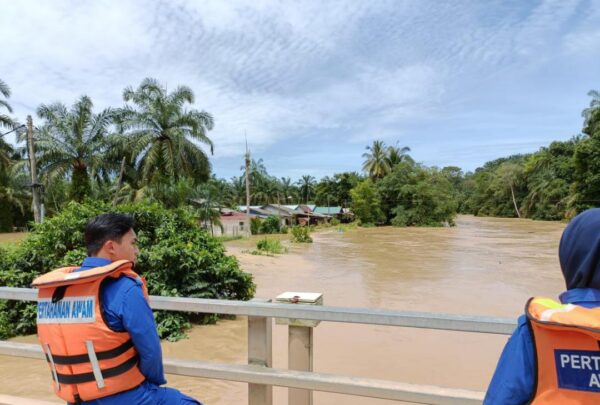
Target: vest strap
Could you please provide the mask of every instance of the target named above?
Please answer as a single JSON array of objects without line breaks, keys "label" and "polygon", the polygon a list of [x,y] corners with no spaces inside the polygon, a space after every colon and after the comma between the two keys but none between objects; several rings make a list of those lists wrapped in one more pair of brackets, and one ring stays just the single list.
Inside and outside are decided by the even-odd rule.
[{"label": "vest strap", "polygon": [[[132,340],[130,339],[118,347],[106,351],[96,352],[96,357],[98,361],[105,360],[114,358],[124,353],[128,350],[134,346]],[[67,365],[86,363],[90,361],[88,353],[77,355],[63,356],[53,355],[52,357],[54,364]],[[50,362],[50,359],[47,354],[46,357],[47,361]]]},{"label": "vest strap", "polygon": [[100,369],[99,363],[95,353],[93,343],[90,339],[85,342],[87,348],[90,361],[92,368],[93,374],[97,385],[100,389],[105,387],[104,378]]},{"label": "vest strap", "polygon": [[[57,373],[57,379],[60,384],[67,384],[71,385],[75,384],[79,384],[96,381],[93,371],[88,373],[74,374],[65,374]],[[138,362],[138,357],[137,355],[117,366],[101,370],[102,376],[105,378],[109,378],[117,376],[126,372],[133,368]]]}]

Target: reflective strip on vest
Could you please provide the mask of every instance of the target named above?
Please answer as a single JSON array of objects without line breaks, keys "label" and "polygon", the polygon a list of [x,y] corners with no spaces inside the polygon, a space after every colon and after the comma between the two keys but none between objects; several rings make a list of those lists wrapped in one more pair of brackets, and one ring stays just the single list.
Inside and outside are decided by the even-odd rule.
[{"label": "reflective strip on vest", "polygon": [[535,345],[537,366],[536,389],[531,404],[556,405],[567,405],[600,403],[600,349],[599,345],[600,335],[600,308],[587,308],[571,304],[562,304],[547,298],[530,299],[526,307],[526,311]]},{"label": "reflective strip on vest", "polygon": [[560,308],[550,308],[541,313],[540,319],[541,321],[550,322],[551,322],[553,316],[558,313],[563,313],[572,311],[575,307],[575,306],[571,304],[566,304],[568,305],[563,305],[562,304]]}]

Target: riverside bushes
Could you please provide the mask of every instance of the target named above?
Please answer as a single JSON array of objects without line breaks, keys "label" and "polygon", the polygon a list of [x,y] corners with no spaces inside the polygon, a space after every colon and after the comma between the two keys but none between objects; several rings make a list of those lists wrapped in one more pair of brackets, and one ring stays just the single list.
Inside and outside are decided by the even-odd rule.
[{"label": "riverside bushes", "polygon": [[257,244],[257,248],[259,252],[264,252],[268,254],[278,254],[285,253],[287,250],[278,239],[265,239],[258,240]]},{"label": "riverside bushes", "polygon": [[[16,287],[28,287],[35,277],[58,267],[79,264],[86,256],[83,235],[86,222],[94,216],[110,211],[127,213],[135,218],[140,251],[135,270],[146,278],[150,295],[246,300],[253,298],[255,287],[251,275],[240,270],[236,257],[226,256],[223,244],[200,228],[191,212],[183,209],[168,209],[156,204],[140,204],[122,205],[114,209],[104,203],[82,204],[72,202],[61,213],[36,226],[23,242],[10,251],[0,251],[0,285]],[[35,333],[35,305],[12,301],[0,301],[0,338],[4,339],[20,334]],[[216,316],[181,312],[154,311],[160,337],[175,340],[184,336],[184,331],[192,323],[214,322]]]},{"label": "riverside bushes", "polygon": [[292,242],[301,243],[312,243],[313,241],[311,237],[310,236],[310,230],[308,226],[300,226],[296,225],[298,226],[294,226],[291,228],[292,238]]}]

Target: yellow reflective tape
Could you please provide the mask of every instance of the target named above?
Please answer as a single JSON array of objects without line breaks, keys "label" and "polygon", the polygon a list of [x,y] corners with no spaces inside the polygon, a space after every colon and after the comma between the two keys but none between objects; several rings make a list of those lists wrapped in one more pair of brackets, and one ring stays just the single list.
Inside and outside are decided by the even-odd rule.
[{"label": "yellow reflective tape", "polygon": [[535,298],[532,303],[541,305],[547,308],[552,309],[560,309],[566,307],[566,305],[560,303],[548,298]]}]

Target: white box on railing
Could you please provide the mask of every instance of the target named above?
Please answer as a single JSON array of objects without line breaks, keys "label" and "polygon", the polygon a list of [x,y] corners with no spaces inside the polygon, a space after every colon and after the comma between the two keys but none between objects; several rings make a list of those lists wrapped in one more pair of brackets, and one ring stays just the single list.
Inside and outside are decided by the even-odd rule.
[{"label": "white box on railing", "polygon": [[[284,292],[275,298],[276,303],[284,304],[307,305],[323,305],[323,293],[299,292]],[[315,327],[321,322],[316,320],[307,320],[291,318],[276,318],[276,324],[281,325],[312,327]]]}]

